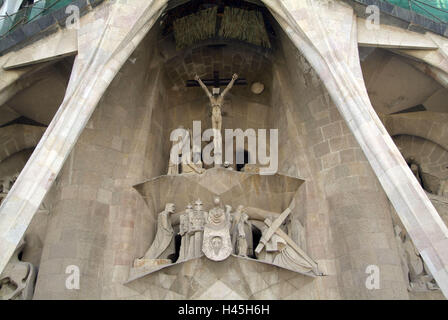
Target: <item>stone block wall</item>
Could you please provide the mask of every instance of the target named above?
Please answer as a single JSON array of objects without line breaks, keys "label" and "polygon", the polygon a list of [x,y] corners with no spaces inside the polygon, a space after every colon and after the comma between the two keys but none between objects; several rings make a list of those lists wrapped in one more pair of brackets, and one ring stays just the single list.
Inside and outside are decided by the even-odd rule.
[{"label": "stone block wall", "polygon": [[[280,146],[280,169],[290,174],[299,176],[307,181],[306,214],[305,224],[309,254],[323,265],[329,275],[314,282],[315,288],[309,297],[342,298],[360,299],[365,298],[404,299],[408,297],[393,232],[391,214],[388,200],[364,155],[320,81],[305,59],[300,55],[283,33],[279,32],[283,51],[284,59],[277,58],[274,74],[273,101],[278,101],[274,106],[278,114],[278,126],[282,131],[280,141],[288,141]],[[368,275],[365,268],[370,265],[379,266],[381,283],[379,290],[368,290],[365,285]]]},{"label": "stone block wall", "polygon": [[[154,218],[146,214],[146,206],[133,186],[144,179],[145,162],[148,152],[147,146],[152,145],[150,129],[150,123],[153,104],[157,102],[153,97],[159,97],[162,87],[157,87],[157,77],[159,70],[150,65],[151,59],[154,55],[154,48],[149,45],[152,39],[150,33],[147,39],[136,50],[131,58],[137,58],[134,62],[128,61],[110,86],[97,107],[87,126],[65,164],[51,192],[53,200],[39,273],[36,286],[35,299],[113,299],[132,295],[122,283],[126,280],[134,258],[142,255],[154,236]],[[80,290],[66,290],[65,283],[67,277],[66,268],[70,265],[78,266],[80,270]],[[151,170],[151,166],[146,166],[146,170]]]}]

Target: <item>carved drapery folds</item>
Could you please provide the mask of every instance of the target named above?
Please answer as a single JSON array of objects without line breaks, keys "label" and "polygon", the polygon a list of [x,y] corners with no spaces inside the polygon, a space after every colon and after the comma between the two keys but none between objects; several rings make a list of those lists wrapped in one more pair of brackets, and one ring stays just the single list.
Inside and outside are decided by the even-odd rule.
[{"label": "carved drapery folds", "polygon": [[[189,203],[179,217],[179,222],[178,226],[173,226],[169,215],[174,212],[174,204],[167,204],[165,210],[158,215],[157,230],[155,238],[144,257],[134,261],[134,268],[150,268],[155,267],[154,271],[158,270],[159,266],[177,263],[200,257],[205,254],[206,257],[214,261],[221,261],[232,255],[254,259],[304,274],[311,275],[320,275],[316,264],[290,237],[284,230],[283,221],[291,211],[289,208],[274,221],[268,218],[263,221],[251,220],[244,207],[240,206],[233,213],[231,205],[226,205],[225,209],[221,206],[219,197],[215,197],[215,206],[206,211],[203,207],[200,198],[196,201],[194,207]],[[174,248],[175,234],[174,229],[179,229],[178,234],[181,238],[180,250],[176,253]],[[258,243],[253,242],[253,233],[262,235]],[[254,253],[253,247],[257,247]],[[252,211],[257,209],[251,207]]]}]

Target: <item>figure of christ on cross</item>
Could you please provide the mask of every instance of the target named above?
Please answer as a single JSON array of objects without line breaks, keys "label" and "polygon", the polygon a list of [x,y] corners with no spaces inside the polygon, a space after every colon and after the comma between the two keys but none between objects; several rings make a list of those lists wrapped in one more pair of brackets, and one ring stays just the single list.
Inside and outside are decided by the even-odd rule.
[{"label": "figure of christ on cross", "polygon": [[203,89],[206,93],[209,98],[212,110],[212,128],[218,130],[220,133],[222,124],[222,109],[225,96],[233,86],[238,77],[236,73],[232,75],[232,79],[222,93],[219,94],[211,93],[210,92],[205,84],[201,80],[198,75],[195,75],[195,79]]},{"label": "figure of christ on cross", "polygon": [[[198,75],[195,75],[195,79],[203,89],[206,93],[209,98],[212,111],[211,121],[214,134],[214,144],[215,166],[221,165],[222,161],[222,139],[221,135],[222,119],[222,109],[224,101],[225,96],[233,86],[238,77],[239,76],[235,73],[225,89],[219,94],[219,88],[213,88],[213,94],[209,91],[206,85],[201,80]],[[218,93],[215,95],[215,89],[217,89]]]}]

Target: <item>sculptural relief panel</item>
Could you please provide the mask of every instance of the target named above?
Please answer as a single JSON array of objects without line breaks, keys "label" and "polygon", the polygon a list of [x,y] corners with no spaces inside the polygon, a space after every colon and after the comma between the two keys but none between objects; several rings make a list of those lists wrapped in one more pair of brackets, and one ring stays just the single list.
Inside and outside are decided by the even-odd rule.
[{"label": "sculptural relief panel", "polygon": [[[203,256],[214,261],[224,261],[231,255],[246,259],[253,260],[277,266],[306,275],[317,276],[322,274],[316,262],[292,239],[289,230],[296,229],[296,238],[305,239],[303,226],[296,228],[290,225],[301,222],[296,219],[289,218],[295,207],[294,194],[300,184],[287,183],[292,178],[283,178],[275,176],[267,178],[271,184],[266,184],[274,193],[266,193],[265,197],[269,198],[280,206],[286,205],[286,209],[281,212],[276,212],[271,209],[266,210],[252,204],[261,203],[250,196],[250,188],[246,190],[241,189],[240,197],[227,197],[238,191],[223,193],[219,196],[212,193],[199,195],[197,190],[203,190],[194,188],[193,176],[178,175],[168,179],[170,183],[163,184],[166,189],[176,185],[178,190],[183,190],[181,181],[187,177],[191,188],[187,192],[187,198],[198,196],[194,202],[188,201],[184,208],[174,211],[175,205],[171,203],[166,204],[164,210],[158,214],[156,235],[147,252],[142,258],[137,258],[134,262],[130,277],[131,281],[137,279],[164,268]],[[239,175],[241,179],[253,179],[261,176],[230,171],[223,168],[215,168],[206,172],[213,177]],[[161,186],[157,179],[137,186],[137,190],[142,194],[147,202],[151,202],[155,209],[163,199],[157,204],[146,198],[153,189],[144,189],[156,182],[157,186]],[[281,192],[282,197],[287,197],[279,202],[276,198],[276,192]],[[204,204],[201,198],[206,197],[213,200],[210,204]],[[234,205],[241,200],[244,204]],[[264,198],[260,193],[259,198]],[[225,203],[229,199],[231,203]],[[179,244],[173,247],[173,243]],[[184,200],[175,202],[182,203]]]}]

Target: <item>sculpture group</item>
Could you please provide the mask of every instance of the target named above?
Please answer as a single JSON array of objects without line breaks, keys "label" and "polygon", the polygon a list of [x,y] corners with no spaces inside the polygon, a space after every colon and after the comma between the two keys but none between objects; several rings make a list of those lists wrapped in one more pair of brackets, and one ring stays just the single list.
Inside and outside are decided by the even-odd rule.
[{"label": "sculpture group", "polygon": [[[181,262],[200,257],[204,255],[212,261],[223,261],[231,255],[258,260],[305,274],[320,275],[317,265],[282,228],[282,226],[291,212],[291,208],[287,208],[282,214],[268,214],[263,209],[247,208],[241,205],[234,210],[230,205],[222,205],[220,198],[216,196],[213,200],[214,204],[208,211],[204,209],[203,202],[199,199],[192,204],[188,204],[184,211],[176,214],[174,204],[170,203],[166,205],[164,210],[158,215],[157,230],[153,243],[142,258],[134,260],[134,268],[142,267],[151,268]],[[263,221],[251,219],[249,213],[255,210],[259,211],[258,215],[271,217]],[[254,243],[254,232],[262,236],[258,243]],[[175,236],[180,237],[180,248],[175,248]]]},{"label": "sculpture group", "polygon": [[[316,263],[289,236],[283,229],[285,220],[291,212],[291,208],[286,209],[283,213],[270,213],[262,209],[250,208],[257,218],[251,218],[250,210],[241,205],[234,210],[230,205],[222,205],[219,197],[214,197],[213,202],[213,207],[208,210],[204,208],[202,201],[198,199],[193,203],[188,203],[184,211],[176,213],[175,205],[171,203],[166,204],[165,209],[158,214],[157,231],[153,242],[143,257],[134,261],[134,268],[157,269],[161,266],[177,263],[204,256],[214,261],[221,261],[226,259],[231,255],[257,260],[306,274],[319,275],[319,271]],[[203,173],[204,169],[200,157],[194,156],[199,151],[194,149],[191,130],[180,126],[178,135],[171,148],[167,175],[173,175],[191,173]],[[210,101],[215,167],[221,165],[215,161],[222,151],[222,110],[225,96],[233,86],[238,78],[238,74],[233,74],[232,78],[222,92],[216,86],[211,93],[201,79],[196,74],[195,79],[200,87],[204,90]],[[233,169],[229,163],[225,162],[222,167],[229,170]],[[265,220],[257,220],[261,215]]]}]

